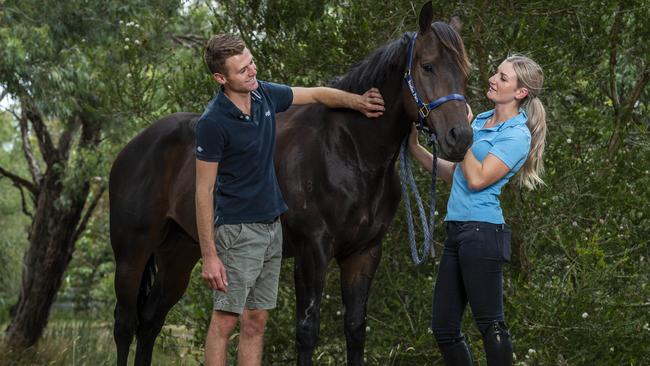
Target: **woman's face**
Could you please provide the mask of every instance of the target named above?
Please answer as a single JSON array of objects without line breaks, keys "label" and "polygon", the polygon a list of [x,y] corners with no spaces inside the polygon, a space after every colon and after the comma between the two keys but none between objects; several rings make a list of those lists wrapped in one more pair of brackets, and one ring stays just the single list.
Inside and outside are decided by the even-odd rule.
[{"label": "woman's face", "polygon": [[527,95],[527,90],[524,88],[517,88],[518,80],[511,62],[505,61],[499,65],[495,74],[489,78],[489,88],[486,95],[493,103],[508,103],[516,101],[517,103]]}]

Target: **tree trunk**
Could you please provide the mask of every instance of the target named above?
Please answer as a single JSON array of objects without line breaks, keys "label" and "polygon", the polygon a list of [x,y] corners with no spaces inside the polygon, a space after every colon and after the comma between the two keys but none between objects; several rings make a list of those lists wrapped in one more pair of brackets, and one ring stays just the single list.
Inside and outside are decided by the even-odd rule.
[{"label": "tree trunk", "polygon": [[24,349],[35,344],[41,336],[47,323],[51,307],[55,299],[73,252],[77,227],[89,192],[89,183],[84,183],[80,189],[70,194],[69,201],[64,204],[57,204],[57,200],[64,191],[61,181],[62,173],[56,174],[51,170],[44,177],[39,193],[33,221],[29,233],[29,247],[25,255],[21,289],[11,322],[6,331],[6,339],[11,348]]}]

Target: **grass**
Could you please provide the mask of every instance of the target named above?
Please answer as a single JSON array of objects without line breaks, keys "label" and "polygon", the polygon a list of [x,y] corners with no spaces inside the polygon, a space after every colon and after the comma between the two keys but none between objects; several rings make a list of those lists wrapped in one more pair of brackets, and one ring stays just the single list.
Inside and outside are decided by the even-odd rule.
[{"label": "grass", "polygon": [[[55,366],[116,365],[116,349],[112,334],[112,322],[103,320],[98,321],[86,315],[72,319],[70,314],[55,314],[50,321],[41,340],[33,347],[21,352],[1,349],[0,366],[39,365]],[[198,361],[203,350],[193,348],[188,340],[188,332],[183,328],[171,326],[166,326],[163,330],[168,336],[157,338],[153,354],[152,365],[171,365],[188,366],[201,365]],[[132,364],[135,356],[135,341],[129,354],[129,364]],[[2,329],[7,328],[4,324]]]}]

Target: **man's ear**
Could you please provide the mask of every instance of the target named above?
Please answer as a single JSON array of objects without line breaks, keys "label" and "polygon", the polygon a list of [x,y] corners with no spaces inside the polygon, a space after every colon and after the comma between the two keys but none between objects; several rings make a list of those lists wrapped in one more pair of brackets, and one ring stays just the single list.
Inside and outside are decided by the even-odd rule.
[{"label": "man's ear", "polygon": [[224,85],[226,82],[225,76],[223,74],[217,73],[215,73],[211,76],[213,76],[213,79],[221,85]]}]

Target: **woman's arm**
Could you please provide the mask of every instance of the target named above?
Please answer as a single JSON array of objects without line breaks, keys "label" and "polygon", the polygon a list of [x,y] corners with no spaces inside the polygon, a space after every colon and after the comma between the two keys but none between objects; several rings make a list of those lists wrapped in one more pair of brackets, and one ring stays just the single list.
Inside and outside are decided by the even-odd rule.
[{"label": "woman's arm", "polygon": [[[418,132],[415,126],[413,124],[409,137],[408,146],[409,144],[409,152],[427,171],[432,172],[433,156],[426,149],[419,144],[417,137]],[[452,176],[456,164],[440,158],[437,158],[437,171],[438,177],[449,184],[451,184]]]},{"label": "woman's arm", "polygon": [[511,169],[506,164],[493,154],[488,154],[482,162],[479,162],[472,152],[471,147],[465,155],[464,160],[460,163],[463,174],[468,183],[468,187],[473,190],[481,190],[493,184],[505,176]]}]

